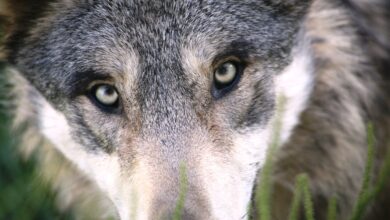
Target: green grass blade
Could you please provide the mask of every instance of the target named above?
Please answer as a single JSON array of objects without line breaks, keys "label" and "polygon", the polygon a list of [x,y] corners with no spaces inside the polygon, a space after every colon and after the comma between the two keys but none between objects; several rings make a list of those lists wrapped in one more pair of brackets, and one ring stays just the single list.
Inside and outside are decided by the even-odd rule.
[{"label": "green grass blade", "polygon": [[256,195],[255,199],[257,206],[257,210],[261,220],[271,220],[271,206],[270,208],[271,200],[271,195],[272,191],[271,180],[273,157],[279,145],[281,125],[282,125],[282,116],[284,111],[285,103],[286,102],[285,97],[279,97],[278,101],[274,124],[273,123],[273,128],[272,139],[270,144],[267,150],[267,154],[265,163],[263,166],[260,176],[260,181],[259,185],[256,190]]},{"label": "green grass blade", "polygon": [[173,220],[180,220],[182,215],[182,212],[184,207],[186,194],[187,194],[188,186],[188,179],[185,166],[183,163],[180,167],[180,188],[179,197],[177,202],[176,207],[174,211]]},{"label": "green grass blade", "polygon": [[306,220],[314,220],[314,211],[313,204],[310,192],[309,185],[309,179],[307,175],[306,174],[302,174],[298,176],[299,184],[301,187],[301,188],[303,195],[303,202]]},{"label": "green grass blade", "polygon": [[289,220],[296,220],[299,218],[299,214],[301,205],[301,201],[303,198],[303,205],[305,217],[306,220],[314,220],[314,211],[313,204],[310,191],[309,183],[309,179],[307,175],[308,174],[301,174],[297,176],[296,181],[296,185],[293,199],[289,217]]},{"label": "green grass blade", "polygon": [[[377,184],[376,185],[372,191],[371,193],[373,197],[379,194],[386,185],[388,183],[390,176],[390,151],[389,149],[385,158],[385,162],[380,172]],[[390,150],[390,147],[389,148]]]},{"label": "green grass blade", "polygon": [[302,191],[299,183],[299,179],[297,177],[296,179],[296,184],[294,192],[294,196],[292,202],[290,211],[289,216],[289,220],[298,220],[299,215],[300,207],[302,196]]},{"label": "green grass blade", "polygon": [[355,211],[350,219],[353,220],[359,220],[363,218],[365,209],[379,194],[381,192],[388,182],[390,177],[390,151],[388,151],[385,160],[384,164],[380,172],[377,184],[375,186],[371,191],[367,192],[363,195],[361,197],[359,202],[359,206]]},{"label": "green grass blade", "polygon": [[374,149],[375,141],[373,125],[370,122],[367,127],[367,141],[368,147],[367,152],[367,156],[364,174],[361,192],[360,193],[359,195],[356,203],[353,210],[351,220],[358,220],[362,218],[366,207],[372,199],[371,198],[373,193],[371,191],[370,193],[370,188],[372,176],[372,170],[374,158]]},{"label": "green grass blade", "polygon": [[328,220],[336,220],[337,218],[337,199],[336,197],[332,197],[328,202],[327,219]]}]

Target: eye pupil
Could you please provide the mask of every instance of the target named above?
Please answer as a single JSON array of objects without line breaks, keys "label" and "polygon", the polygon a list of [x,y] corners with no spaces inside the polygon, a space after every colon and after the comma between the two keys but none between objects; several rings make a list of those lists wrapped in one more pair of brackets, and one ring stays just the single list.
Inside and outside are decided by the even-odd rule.
[{"label": "eye pupil", "polygon": [[116,91],[112,88],[110,87],[105,87],[104,89],[106,90],[104,92],[106,93],[104,94],[109,96],[114,94],[115,92]]},{"label": "eye pupil", "polygon": [[226,75],[227,73],[227,69],[226,65],[228,64],[226,64],[222,65],[220,68],[219,66],[218,73],[218,74],[222,75]]},{"label": "eye pupil", "polygon": [[233,82],[237,75],[238,70],[236,66],[233,62],[225,62],[217,68],[214,75],[215,81],[216,86],[220,88],[230,85]]}]

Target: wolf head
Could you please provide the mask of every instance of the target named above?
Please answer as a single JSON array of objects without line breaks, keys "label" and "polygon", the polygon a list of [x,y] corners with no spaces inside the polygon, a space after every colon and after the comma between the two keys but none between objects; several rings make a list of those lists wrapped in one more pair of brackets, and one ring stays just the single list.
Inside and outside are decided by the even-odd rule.
[{"label": "wolf head", "polygon": [[281,95],[288,98],[281,135],[284,141],[295,123],[309,93],[311,85],[309,52],[304,44],[293,47],[306,3],[249,0],[245,1],[156,1],[125,0],[101,1],[64,0],[31,2],[20,0],[4,2],[3,9],[11,20],[5,49],[9,61],[39,93],[34,99],[40,100],[35,107],[38,129],[58,150],[101,188],[114,203],[122,219],[158,219],[170,217],[175,209],[181,188],[180,174],[184,171],[186,188],[182,217],[186,219],[245,219],[256,175],[264,161],[275,115],[276,101]]}]

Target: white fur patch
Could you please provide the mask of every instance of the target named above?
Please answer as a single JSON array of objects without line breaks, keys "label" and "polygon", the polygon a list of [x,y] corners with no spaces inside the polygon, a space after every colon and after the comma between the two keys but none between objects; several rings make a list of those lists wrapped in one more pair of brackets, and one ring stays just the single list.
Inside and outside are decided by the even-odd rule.
[{"label": "white fur patch", "polygon": [[146,220],[148,217],[148,206],[150,203],[150,193],[153,188],[148,181],[150,179],[147,174],[146,167],[141,165],[135,169],[135,173],[130,177],[122,176],[120,171],[119,158],[115,153],[109,155],[102,152],[86,152],[86,148],[75,142],[70,134],[70,127],[64,116],[61,112],[55,110],[48,102],[44,103],[40,114],[41,128],[43,133],[64,156],[75,164],[82,171],[89,177],[97,183],[97,184],[109,197],[113,201],[122,220]]},{"label": "white fur patch", "polygon": [[[237,134],[232,137],[234,146],[233,152],[226,152],[226,155],[221,155],[205,156],[201,161],[203,182],[209,203],[213,219],[224,220],[229,220],[246,219],[253,186],[256,176],[258,168],[262,166],[264,162],[268,144],[268,129],[258,128],[250,131],[246,131],[245,134]],[[205,152],[204,155],[213,154],[209,152]]]},{"label": "white fur patch", "polygon": [[[247,219],[247,210],[252,193],[252,189],[259,168],[263,166],[266,159],[267,150],[273,133],[274,117],[265,129],[258,128],[247,131],[243,131],[242,134],[238,134],[233,137],[234,143],[234,162],[231,167],[214,164],[208,167],[209,172],[212,172],[215,177],[210,183],[208,192],[212,206],[212,210],[217,219]],[[282,113],[282,125],[280,133],[280,145],[288,140],[294,127],[298,124],[300,115],[305,108],[312,90],[314,77],[312,73],[311,61],[311,57],[302,49],[294,58],[291,64],[280,74],[276,80],[276,92],[278,97],[282,96],[286,98],[284,109]],[[234,201],[233,207],[229,207],[233,204],[226,204],[226,201]],[[221,187],[225,190],[224,194],[218,193]],[[234,186],[224,186],[223,183],[229,183]]]},{"label": "white fur patch", "polygon": [[282,144],[286,142],[290,136],[293,129],[298,124],[300,115],[307,105],[308,100],[312,91],[314,82],[314,77],[311,57],[308,51],[303,47],[301,50],[296,52],[292,62],[276,79],[276,94],[279,99],[282,95],[286,100],[284,107],[285,111],[282,114],[282,127],[280,133],[280,143]]},{"label": "white fur patch", "polygon": [[[202,173],[212,214],[215,219],[245,219],[257,171],[264,163],[272,129],[272,122],[265,128],[259,128],[237,134],[233,137],[234,146],[232,158],[227,158],[222,155],[217,158],[202,157]],[[110,155],[102,152],[87,152],[84,147],[74,141],[70,133],[70,127],[64,115],[60,112],[55,110],[49,103],[45,102],[40,113],[41,128],[43,133],[67,159],[73,162],[87,175],[96,182],[99,187],[108,194],[117,207],[122,219],[130,219],[135,216],[131,208],[135,204],[136,219],[146,219],[148,215],[148,196],[142,194],[143,198],[139,194],[145,192],[141,188],[146,187],[144,183],[147,179],[147,171],[138,170],[139,174],[133,176],[125,181],[121,175],[118,155],[114,153]],[[287,141],[293,129],[299,122],[299,116],[305,108],[313,87],[313,77],[311,69],[311,57],[302,50],[294,58],[292,62],[275,80],[277,97],[284,96],[287,100],[282,120],[281,143]],[[134,203],[132,196],[137,194],[142,198],[136,198],[138,204]]]},{"label": "white fur patch", "polygon": [[45,102],[40,113],[41,131],[66,158],[71,161],[82,171],[88,176],[96,181],[97,185],[104,191],[108,193],[108,194],[115,204],[120,206],[121,199],[119,197],[118,185],[120,174],[120,169],[117,155],[115,154],[108,155],[108,154],[98,152],[94,153],[88,153],[84,147],[74,141],[70,133],[70,128],[63,114],[52,107],[49,103]]},{"label": "white fur patch", "polygon": [[[258,169],[263,166],[266,158],[266,154],[268,146],[269,138],[270,137],[269,133],[271,129],[268,128],[264,129],[257,129],[250,132],[244,135],[237,135],[235,138],[235,151],[236,149],[235,159],[240,168],[240,184],[241,186],[240,191],[236,198],[237,206],[236,206],[239,211],[241,219],[246,219],[246,215],[248,208],[248,203],[250,200],[255,179],[256,179]],[[271,128],[271,125],[267,126]]]}]

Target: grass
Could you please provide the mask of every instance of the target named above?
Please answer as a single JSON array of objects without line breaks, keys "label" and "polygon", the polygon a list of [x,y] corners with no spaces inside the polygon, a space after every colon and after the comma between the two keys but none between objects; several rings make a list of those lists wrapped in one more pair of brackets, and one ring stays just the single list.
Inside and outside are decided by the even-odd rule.
[{"label": "grass", "polygon": [[[8,94],[6,90],[6,84],[0,78],[0,166],[0,219],[15,220],[28,220],[37,219],[42,220],[61,219],[74,219],[73,213],[69,212],[64,213],[59,211],[56,207],[55,202],[55,193],[52,192],[49,185],[41,181],[39,177],[39,172],[36,167],[36,162],[34,158],[27,161],[22,159],[18,153],[17,149],[18,143],[18,138],[10,134],[9,128],[10,126],[10,111],[7,105]],[[0,76],[5,74],[2,73],[4,65],[0,63]]]},{"label": "grass", "polygon": [[[373,201],[383,189],[388,182],[390,177],[390,151],[385,158],[384,164],[380,172],[377,183],[373,186],[372,176],[375,152],[375,138],[373,125],[370,122],[367,126],[367,156],[363,178],[362,186],[357,200],[351,215],[350,220],[359,220],[363,219],[365,212]],[[256,197],[257,211],[260,215],[261,220],[271,220],[271,208],[272,190],[271,181],[273,158],[276,152],[279,141],[281,122],[278,118],[280,119],[284,111],[285,100],[283,98],[278,101],[278,105],[275,123],[274,125],[272,141],[268,149],[266,161],[261,174],[261,180],[256,190]],[[304,173],[296,176],[296,185],[289,215],[289,220],[299,220],[299,214],[301,207],[302,202],[303,204],[304,220],[315,220],[315,209],[314,211],[310,190],[310,181],[308,176]],[[337,220],[337,197],[331,197],[328,202],[327,220]]]},{"label": "grass", "polygon": [[360,220],[364,215],[365,210],[370,204],[379,194],[385,186],[389,182],[390,174],[390,150],[386,155],[384,164],[380,170],[379,177],[375,185],[372,184],[372,169],[374,161],[374,148],[375,144],[374,133],[374,128],[370,124],[367,129],[368,129],[368,153],[366,165],[364,178],[361,191],[357,201],[352,215],[350,220]]},{"label": "grass", "polygon": [[337,198],[335,197],[331,197],[329,200],[328,205],[327,220],[333,220],[337,219]]},{"label": "grass", "polygon": [[260,219],[265,220],[271,220],[271,209],[270,204],[271,196],[272,192],[271,177],[273,166],[273,155],[276,153],[277,147],[279,144],[281,126],[282,124],[281,119],[284,112],[285,101],[286,101],[284,97],[280,97],[278,100],[276,115],[276,119],[273,124],[273,133],[271,143],[267,150],[267,154],[265,163],[262,169],[261,176],[261,181],[258,186],[256,190],[256,199],[257,209],[260,216]]},{"label": "grass", "polygon": [[179,195],[175,210],[174,211],[173,220],[180,220],[181,218],[185,202],[186,195],[188,188],[188,181],[186,168],[184,164],[183,163],[180,167],[180,182],[179,180],[180,186],[179,186],[180,188]]},{"label": "grass", "polygon": [[[36,167],[36,162],[34,158],[27,161],[23,160],[18,154],[17,149],[17,137],[11,135],[8,128],[10,127],[10,116],[6,106],[8,97],[6,90],[7,86],[2,82],[0,77],[0,116],[0,213],[0,219],[21,220],[38,219],[42,220],[49,219],[74,219],[75,217],[71,211],[65,212],[61,212],[56,208],[55,201],[55,195],[47,184],[41,181],[39,177],[39,172]],[[362,185],[362,188],[352,213],[350,220],[361,220],[367,208],[384,187],[390,175],[390,153],[386,156],[386,160],[380,172],[377,183],[373,184],[372,176],[375,148],[374,129],[371,123],[367,127],[367,158]],[[272,196],[271,176],[273,167],[273,156],[279,143],[279,132],[281,125],[281,120],[275,120],[274,127],[274,134],[267,153],[267,158],[261,174],[261,181],[257,189],[256,198],[257,209],[261,220],[271,220],[271,209],[270,207]],[[310,182],[309,177],[305,174],[297,175],[296,182],[296,187],[290,211],[289,220],[298,220],[301,206],[303,204],[304,215],[306,220],[314,220],[315,213],[310,193]],[[181,213],[183,209],[186,194],[188,187],[186,172],[185,167],[181,166],[180,171],[180,193],[174,214],[173,219],[177,220],[181,219]],[[329,199],[328,208],[327,220],[337,220],[337,199],[334,197]],[[280,99],[277,112],[278,118],[283,114],[284,99]],[[4,68],[0,63],[0,72]]]},{"label": "grass", "polygon": [[372,124],[369,124],[367,128],[367,140],[368,144],[367,157],[366,164],[364,172],[364,176],[361,191],[359,195],[358,199],[355,205],[351,219],[352,220],[356,220],[361,219],[361,216],[363,216],[364,208],[368,204],[366,201],[370,200],[370,196],[371,192],[370,191],[372,179],[372,171],[374,160],[374,144],[375,146],[373,128]]},{"label": "grass", "polygon": [[[55,194],[46,183],[42,182],[36,167],[36,162],[34,158],[28,161],[24,160],[18,155],[17,148],[17,137],[11,135],[9,130],[10,124],[10,111],[7,106],[8,95],[7,90],[7,86],[0,77],[0,194],[0,219],[19,220],[23,220],[38,219],[42,220],[49,219],[62,219],[66,220],[76,218],[71,211],[61,212],[56,208],[55,201]],[[361,220],[367,208],[382,190],[389,179],[390,173],[390,151],[387,156],[384,164],[379,174],[377,182],[373,184],[372,174],[373,168],[375,148],[374,128],[371,123],[367,127],[367,158],[361,190],[352,213],[350,220]],[[273,166],[273,157],[279,144],[279,132],[281,125],[281,120],[276,120],[274,126],[274,133],[273,138],[267,153],[267,158],[261,174],[261,181],[257,189],[256,198],[257,209],[261,220],[271,220],[271,210],[270,206],[272,197],[272,192],[271,177]],[[296,187],[290,211],[289,220],[297,220],[299,217],[299,212],[303,203],[304,217],[308,220],[314,220],[315,214],[310,193],[310,179],[306,174],[302,174],[296,177]],[[177,220],[181,219],[181,215],[183,208],[188,185],[185,167],[181,166],[180,171],[180,193],[174,214],[173,219]],[[328,205],[327,220],[337,220],[337,199],[334,197],[329,200]],[[283,114],[285,99],[280,99],[277,112],[278,118]],[[0,64],[0,76],[4,68],[4,64]]]}]

